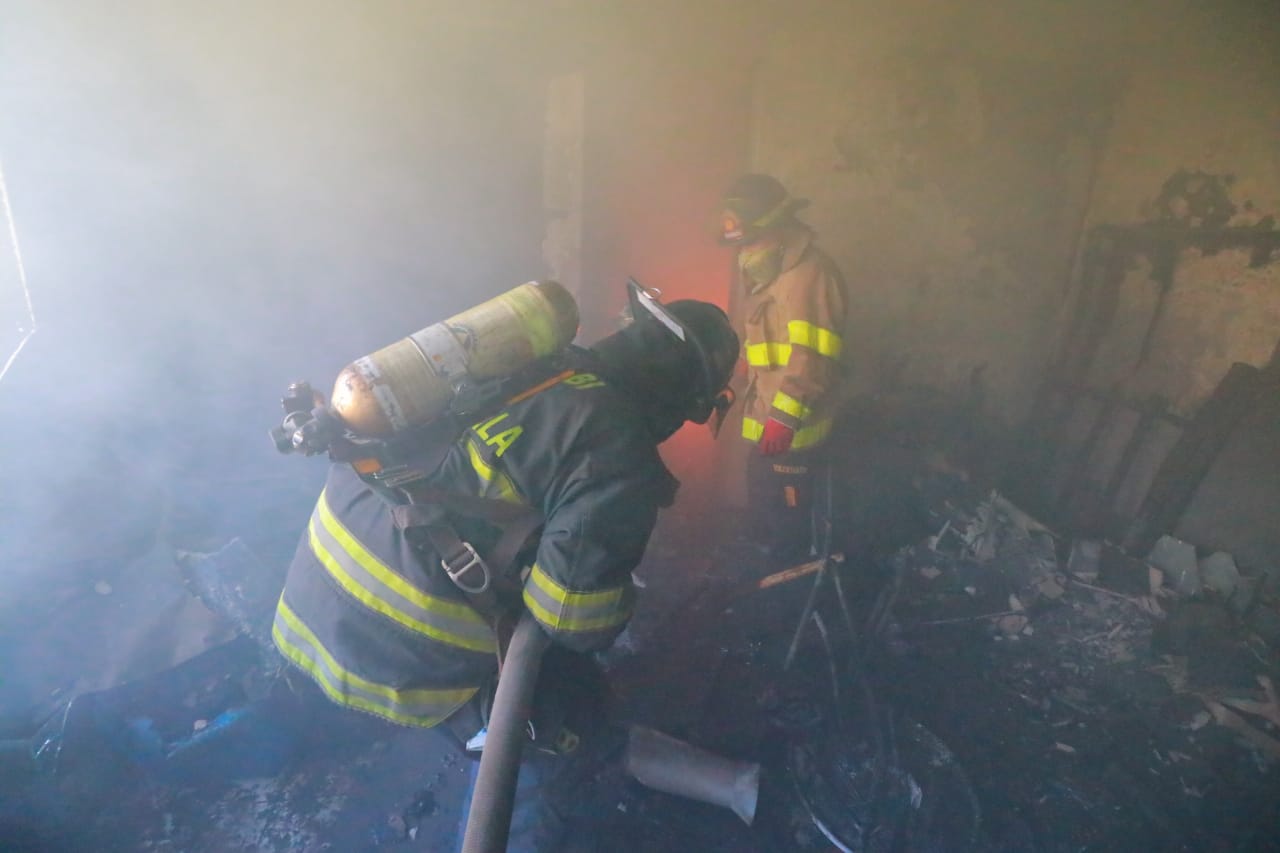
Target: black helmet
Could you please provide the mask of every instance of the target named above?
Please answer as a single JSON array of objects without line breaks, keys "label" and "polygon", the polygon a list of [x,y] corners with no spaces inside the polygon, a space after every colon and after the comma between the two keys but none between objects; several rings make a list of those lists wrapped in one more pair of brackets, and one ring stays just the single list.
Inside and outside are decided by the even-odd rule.
[{"label": "black helmet", "polygon": [[722,209],[718,230],[718,239],[722,244],[729,245],[752,242],[765,233],[793,221],[796,212],[808,205],[808,200],[791,197],[781,182],[771,176],[763,174],[746,174],[737,179],[722,197]]},{"label": "black helmet", "polygon": [[637,284],[631,283],[631,323],[590,347],[599,359],[603,374],[638,398],[645,411],[650,414],[660,439],[665,439],[686,421],[704,423],[709,419],[729,381],[739,353],[739,340],[725,312],[711,303],[694,300],[679,300],[664,306]]},{"label": "black helmet", "polygon": [[696,392],[692,396],[691,414],[685,419],[704,424],[709,418],[718,397],[728,384],[738,358],[740,343],[726,313],[715,304],[694,300],[677,300],[665,306],[687,332],[688,346],[699,365]]}]

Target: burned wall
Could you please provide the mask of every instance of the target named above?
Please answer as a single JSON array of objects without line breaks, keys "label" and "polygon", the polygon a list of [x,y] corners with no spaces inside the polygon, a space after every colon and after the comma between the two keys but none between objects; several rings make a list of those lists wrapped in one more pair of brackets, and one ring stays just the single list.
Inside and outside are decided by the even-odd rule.
[{"label": "burned wall", "polygon": [[[1280,212],[1280,150],[1275,143],[1280,120],[1280,15],[1264,4],[1230,2],[1151,24],[1147,42],[1134,50],[1132,72],[1121,95],[1088,210],[1087,228],[1132,229],[1141,225],[1154,234],[1205,233],[1220,229],[1273,231]],[[1179,414],[1190,415],[1205,401],[1233,362],[1264,366],[1280,338],[1280,266],[1273,252],[1258,250],[1267,241],[1236,234],[1233,240],[1171,246],[1162,251],[1132,252],[1126,260],[1114,306],[1090,356],[1087,381],[1096,387],[1120,389],[1134,395],[1164,397]]]},{"label": "burned wall", "polygon": [[1109,11],[1102,27],[1087,4],[1067,10],[1059,4],[952,4],[916,2],[895,7],[829,3],[802,3],[776,21],[756,77],[752,164],[777,175],[813,204],[804,214],[845,271],[854,305],[850,335],[861,390],[909,383],[965,393],[976,381],[994,413],[1015,419],[1025,408],[1050,352],[1045,343],[1061,305],[1115,86],[1114,44],[1128,37],[1128,14]]},{"label": "burned wall", "polygon": [[1112,536],[1142,556],[1160,534],[1177,532],[1196,544],[1234,552],[1247,570],[1275,569],[1273,519],[1280,508],[1275,440],[1268,423],[1280,327],[1280,151],[1275,144],[1280,117],[1280,17],[1266,4],[1230,2],[1151,19],[1130,51],[1130,71],[1121,92],[1089,205],[1086,230],[1053,376],[1042,402],[1038,426],[1056,447],[1049,489],[1076,529]]}]

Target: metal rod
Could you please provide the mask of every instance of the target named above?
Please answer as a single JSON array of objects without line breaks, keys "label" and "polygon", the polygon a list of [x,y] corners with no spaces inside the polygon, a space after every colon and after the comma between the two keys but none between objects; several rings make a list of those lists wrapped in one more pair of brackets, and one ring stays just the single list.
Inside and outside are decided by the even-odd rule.
[{"label": "metal rod", "polygon": [[[815,609],[820,588],[831,569],[833,563],[843,559],[842,555],[837,558],[832,553],[832,479],[829,461],[825,473],[826,493],[823,514],[824,535],[820,557],[821,565],[810,591],[804,608],[790,644],[783,666],[784,671],[789,670],[796,654],[801,636]],[[816,512],[811,515],[811,531],[817,528]]]},{"label": "metal rod", "polygon": [[815,607],[819,590],[827,575],[831,561],[826,559],[818,573],[811,588],[805,605],[790,644],[783,666],[784,672],[789,669],[794,660],[801,637]]},{"label": "metal rod", "polygon": [[505,657],[495,696],[463,840],[462,853],[503,853],[507,846],[519,767],[541,661],[551,640],[527,611],[522,615],[515,629]]}]

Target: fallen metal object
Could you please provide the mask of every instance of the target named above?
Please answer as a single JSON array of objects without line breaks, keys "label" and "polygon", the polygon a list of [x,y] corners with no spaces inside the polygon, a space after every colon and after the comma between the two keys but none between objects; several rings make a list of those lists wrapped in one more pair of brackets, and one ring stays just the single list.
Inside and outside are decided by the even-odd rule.
[{"label": "fallen metal object", "polygon": [[748,825],[752,825],[757,807],[761,768],[759,764],[738,761],[722,757],[649,728],[634,725],[630,729],[624,761],[626,771],[642,784],[653,789],[729,809]]}]

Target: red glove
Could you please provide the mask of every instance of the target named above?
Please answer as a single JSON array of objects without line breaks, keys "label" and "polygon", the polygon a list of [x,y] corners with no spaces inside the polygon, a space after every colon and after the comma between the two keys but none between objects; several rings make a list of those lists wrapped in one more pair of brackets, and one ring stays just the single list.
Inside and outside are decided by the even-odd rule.
[{"label": "red glove", "polygon": [[773,418],[769,418],[765,424],[762,436],[758,445],[760,454],[767,457],[778,455],[787,452],[790,448],[795,434],[792,428]]}]

